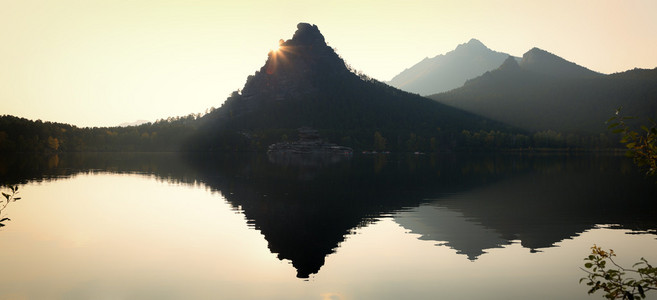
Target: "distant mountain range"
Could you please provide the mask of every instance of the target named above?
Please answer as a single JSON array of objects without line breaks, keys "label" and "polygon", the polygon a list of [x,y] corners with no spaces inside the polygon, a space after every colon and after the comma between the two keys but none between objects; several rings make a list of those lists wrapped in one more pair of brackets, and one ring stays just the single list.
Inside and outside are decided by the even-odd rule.
[{"label": "distant mountain range", "polygon": [[519,58],[491,50],[473,38],[467,43],[459,45],[456,49],[443,55],[425,59],[394,77],[388,84],[410,92],[419,93],[439,102],[532,132],[551,130],[562,134],[595,135],[607,132],[605,123],[614,113],[617,108],[623,107],[624,114],[644,119],[657,117],[657,69],[649,70],[637,69],[610,75],[601,74],[538,48],[533,48]]},{"label": "distant mountain range", "polygon": [[136,120],[138,121],[130,122],[125,122],[118,125],[118,127],[122,127],[137,126],[151,122],[147,120]]},{"label": "distant mountain range", "polygon": [[487,71],[493,70],[499,67],[509,54],[494,51],[488,48],[478,40],[472,38],[469,42],[457,46],[455,50],[449,52],[443,55],[439,55],[432,58],[426,58],[418,63],[400,73],[386,83],[390,85],[406,91],[423,95],[429,95],[447,91],[462,86],[467,80],[479,76]]},{"label": "distant mountain range", "polygon": [[575,64],[541,49],[534,48],[524,54],[520,62],[509,56],[499,68],[467,81],[464,86],[447,92],[428,96],[436,101],[486,117],[531,131],[541,131],[552,130],[563,133],[596,134],[607,132],[605,123],[614,113],[617,108],[623,107],[624,113],[642,119],[657,116],[657,69],[649,70],[636,69],[616,74],[604,75]]}]

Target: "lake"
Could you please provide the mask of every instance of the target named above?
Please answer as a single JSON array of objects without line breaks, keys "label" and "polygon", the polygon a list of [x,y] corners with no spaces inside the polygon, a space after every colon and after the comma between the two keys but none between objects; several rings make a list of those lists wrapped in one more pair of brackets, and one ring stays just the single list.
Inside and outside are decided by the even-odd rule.
[{"label": "lake", "polygon": [[657,185],[653,179],[646,179],[626,157],[600,154],[573,155],[515,154],[359,155],[344,157],[269,157],[263,154],[197,155],[130,153],[88,153],[44,156],[5,156],[0,159],[0,182],[20,185],[20,200],[9,204],[0,217],[10,218],[0,230],[1,299],[601,299],[601,294],[587,296],[587,287],[577,281],[586,274],[580,269],[593,244],[616,250],[619,262],[629,267],[641,257],[657,263]]}]

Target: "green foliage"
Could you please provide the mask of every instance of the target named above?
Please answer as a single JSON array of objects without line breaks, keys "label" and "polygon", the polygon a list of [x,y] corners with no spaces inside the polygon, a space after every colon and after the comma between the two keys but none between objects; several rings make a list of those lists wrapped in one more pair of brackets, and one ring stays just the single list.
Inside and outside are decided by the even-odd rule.
[{"label": "green foliage", "polygon": [[609,129],[616,133],[621,135],[621,141],[628,150],[627,155],[632,158],[637,165],[646,169],[646,175],[653,175],[657,174],[657,123],[653,120],[649,118],[649,127],[645,125],[640,126],[640,130],[636,131],[626,122],[635,118],[634,117],[624,116],[621,115],[621,107],[616,112],[615,116],[611,118],[607,121]]},{"label": "green foliage", "polygon": [[[629,300],[638,299],[646,299],[646,292],[653,290],[657,290],[657,269],[651,265],[643,257],[638,263],[634,264],[633,269],[624,268],[618,265],[612,258],[616,256],[613,250],[605,251],[594,244],[591,254],[583,260],[586,260],[583,270],[589,275],[580,279],[580,283],[585,282],[590,288],[588,293],[592,294],[600,290],[604,292],[603,297],[607,299],[625,299]],[[629,273],[636,274],[639,278],[629,278],[625,275]]]},{"label": "green foliage", "polygon": [[6,221],[10,221],[10,219],[2,216],[2,213],[5,208],[10,204],[8,203],[14,202],[21,199],[20,197],[16,197],[19,192],[18,190],[18,186],[8,186],[5,188],[9,189],[10,193],[2,192],[4,199],[0,199],[0,227],[4,227],[6,225],[2,224]]},{"label": "green foliage", "polygon": [[[585,282],[590,287],[589,294],[602,290],[606,299],[646,299],[646,291],[657,290],[657,269],[651,265],[643,258],[630,269],[619,266],[612,258],[616,256],[613,250],[605,251],[594,244],[591,254],[585,259],[584,270],[589,276],[580,279],[580,283]],[[614,133],[621,135],[621,141],[628,150],[627,155],[632,158],[636,164],[647,169],[646,174],[651,175],[657,174],[657,124],[649,118],[650,127],[642,125],[640,131],[634,131],[628,121],[637,118],[621,115],[621,108],[618,108],[614,116],[607,121],[608,127]],[[639,278],[627,278],[628,273],[638,274]]]}]

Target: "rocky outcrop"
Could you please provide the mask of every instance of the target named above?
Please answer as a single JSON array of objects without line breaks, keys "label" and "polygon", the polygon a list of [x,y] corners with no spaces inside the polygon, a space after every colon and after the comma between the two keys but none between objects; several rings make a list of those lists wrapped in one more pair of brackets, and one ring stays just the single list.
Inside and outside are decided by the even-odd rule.
[{"label": "rocky outcrop", "polygon": [[299,140],[292,142],[281,142],[270,145],[267,152],[269,160],[274,163],[285,165],[318,166],[331,164],[351,158],[353,151],[351,148],[330,143],[321,139],[317,131],[311,128],[305,127],[298,129],[299,135]]},{"label": "rocky outcrop", "polygon": [[299,23],[292,39],[279,42],[279,49],[270,51],[265,65],[253,75],[248,77],[241,94],[236,94],[226,101],[226,105],[230,105],[234,114],[248,113],[266,102],[298,99],[318,93],[321,80],[327,77],[338,77],[349,72],[344,62],[325,41],[317,26],[304,23]]},{"label": "rocky outcrop", "polygon": [[321,139],[317,131],[311,128],[305,127],[298,129],[299,133],[299,140],[292,142],[281,142],[270,145],[268,149],[268,153],[288,153],[301,154],[324,153],[350,155],[354,152],[351,148],[342,146],[327,142]]}]

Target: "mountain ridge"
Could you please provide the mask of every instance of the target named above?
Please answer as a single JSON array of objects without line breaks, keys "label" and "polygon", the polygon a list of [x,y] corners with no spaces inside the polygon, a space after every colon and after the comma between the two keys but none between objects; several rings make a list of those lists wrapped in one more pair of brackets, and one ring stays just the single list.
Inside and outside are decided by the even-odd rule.
[{"label": "mountain ridge", "polygon": [[397,88],[422,95],[428,95],[446,91],[459,87],[467,80],[499,67],[509,54],[494,51],[485,46],[482,42],[472,37],[467,43],[459,44],[455,49],[443,54],[436,55],[432,58],[426,58],[401,72],[386,83]]},{"label": "mountain ridge", "polygon": [[545,50],[535,47],[534,47],[525,53],[524,53],[519,65],[524,69],[548,75],[572,78],[583,77],[581,78],[601,76],[603,74],[596,72],[572,62],[566,60]]},{"label": "mountain ridge", "polygon": [[462,87],[443,93],[428,96],[430,99],[533,132],[551,130],[566,134],[607,134],[605,122],[618,107],[623,107],[626,114],[642,119],[657,117],[657,68],[650,70],[638,69],[607,75],[592,71],[539,48],[533,48],[523,55],[523,59],[516,65],[509,59],[499,68],[470,80]]}]

